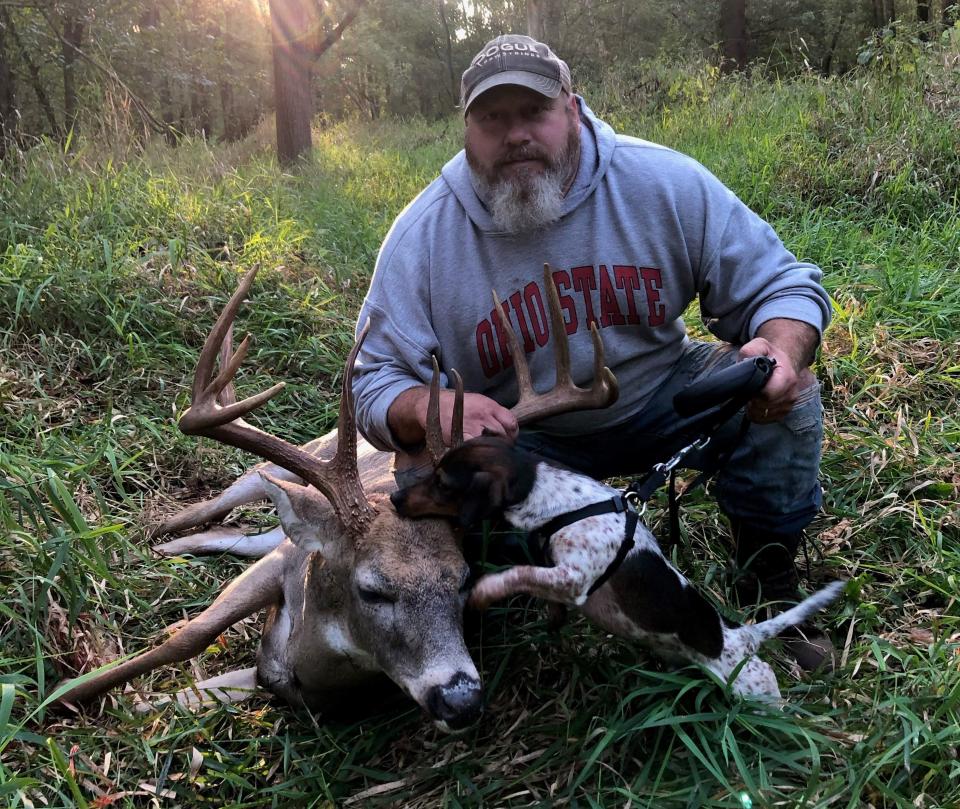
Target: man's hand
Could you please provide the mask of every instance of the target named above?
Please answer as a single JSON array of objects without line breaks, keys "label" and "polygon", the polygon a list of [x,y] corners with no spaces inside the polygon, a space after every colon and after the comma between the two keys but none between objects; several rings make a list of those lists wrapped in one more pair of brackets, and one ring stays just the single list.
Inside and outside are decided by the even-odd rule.
[{"label": "man's hand", "polygon": [[[518,435],[518,424],[512,412],[482,394],[464,393],[464,440],[486,434],[500,435],[512,441]],[[397,441],[405,446],[414,447],[424,441],[429,394],[429,387],[419,386],[405,391],[396,398],[388,410],[388,423]],[[449,390],[440,390],[440,419],[445,443],[449,444],[455,391]]]},{"label": "man's hand", "polygon": [[751,420],[756,423],[770,423],[782,420],[792,408],[800,392],[815,382],[814,377],[808,366],[812,361],[819,339],[818,331],[804,322],[787,319],[773,319],[762,324],[754,338],[739,349],[742,357],[768,356],[777,361],[770,379],[760,393],[748,403],[747,412]]}]

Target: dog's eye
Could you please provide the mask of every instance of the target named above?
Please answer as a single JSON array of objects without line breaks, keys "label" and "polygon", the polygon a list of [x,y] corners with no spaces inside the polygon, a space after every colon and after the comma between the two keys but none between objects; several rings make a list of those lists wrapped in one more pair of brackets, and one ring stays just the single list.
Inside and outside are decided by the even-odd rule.
[{"label": "dog's eye", "polygon": [[358,590],[359,597],[365,603],[372,605],[386,605],[396,603],[397,599],[395,595],[383,591],[360,587]]}]

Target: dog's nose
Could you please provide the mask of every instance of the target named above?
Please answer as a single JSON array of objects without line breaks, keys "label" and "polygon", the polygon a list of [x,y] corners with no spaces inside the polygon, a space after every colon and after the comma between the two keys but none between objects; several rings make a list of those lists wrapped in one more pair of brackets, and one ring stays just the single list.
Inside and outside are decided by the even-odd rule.
[{"label": "dog's nose", "polygon": [[405,501],[405,496],[403,491],[396,491],[390,494],[390,500],[395,509],[398,513],[402,513],[401,509]]}]

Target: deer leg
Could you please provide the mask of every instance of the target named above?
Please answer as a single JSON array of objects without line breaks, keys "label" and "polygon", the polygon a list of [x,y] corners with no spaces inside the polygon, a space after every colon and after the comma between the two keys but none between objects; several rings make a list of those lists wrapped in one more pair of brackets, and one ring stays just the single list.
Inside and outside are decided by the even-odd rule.
[{"label": "deer leg", "polygon": [[[184,531],[206,523],[220,521],[233,509],[248,503],[268,499],[259,473],[264,472],[284,481],[302,483],[302,478],[272,463],[261,463],[250,469],[217,496],[208,500],[193,504],[171,516],[152,531],[153,537]],[[307,443],[303,448],[313,455],[320,448],[319,439]]]},{"label": "deer leg", "polygon": [[86,702],[112,688],[166,664],[187,660],[203,651],[220,633],[238,621],[279,600],[282,596],[282,576],[285,564],[284,557],[277,553],[263,558],[228,585],[214,603],[159,646],[122,663],[99,672],[95,676],[83,675],[57,688],[53,700],[58,704]]},{"label": "deer leg", "polygon": [[238,556],[258,558],[264,557],[278,546],[283,540],[285,536],[281,525],[261,534],[245,535],[240,530],[224,528],[216,528],[156,545],[151,549],[164,556],[174,556],[188,553],[200,555],[218,553],[228,553]]},{"label": "deer leg", "polygon": [[191,687],[185,688],[172,695],[164,695],[152,700],[137,700],[135,707],[136,713],[146,713],[159,708],[175,700],[181,705],[191,710],[201,707],[216,704],[234,704],[250,697],[257,689],[257,666],[226,672],[225,673],[196,683]]},{"label": "deer leg", "polygon": [[504,571],[483,576],[473,587],[469,600],[469,605],[480,610],[512,594],[522,592],[552,601],[570,604],[583,603],[578,600],[586,588],[582,577],[570,569],[561,566],[549,567],[525,566],[516,566]]}]

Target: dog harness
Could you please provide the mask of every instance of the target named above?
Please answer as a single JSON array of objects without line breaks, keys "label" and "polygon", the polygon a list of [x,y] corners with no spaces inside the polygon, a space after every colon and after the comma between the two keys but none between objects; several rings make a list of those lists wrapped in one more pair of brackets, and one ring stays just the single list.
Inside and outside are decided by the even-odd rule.
[{"label": "dog harness", "polygon": [[563,528],[587,518],[610,513],[623,513],[625,517],[625,528],[624,535],[616,555],[604,571],[593,583],[587,592],[589,596],[598,589],[614,574],[635,544],[634,537],[639,519],[639,515],[625,496],[618,494],[608,499],[570,512],[559,515],[531,533],[539,541],[537,545],[545,558],[552,535]]}]

